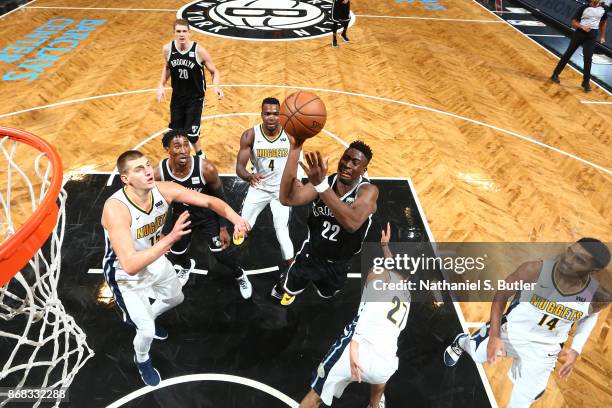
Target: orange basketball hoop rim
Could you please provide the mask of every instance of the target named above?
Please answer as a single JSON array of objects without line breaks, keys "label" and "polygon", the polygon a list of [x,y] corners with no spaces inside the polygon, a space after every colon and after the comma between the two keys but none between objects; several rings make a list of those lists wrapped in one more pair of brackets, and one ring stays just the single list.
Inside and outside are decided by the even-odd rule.
[{"label": "orange basketball hoop rim", "polygon": [[7,240],[0,244],[0,286],[4,286],[17,272],[21,270],[41,247],[47,239],[57,224],[59,207],[56,202],[62,185],[63,172],[61,159],[56,149],[46,141],[30,133],[21,130],[0,126],[0,138],[5,137],[31,146],[45,154],[51,164],[53,172],[51,178],[50,185],[46,192],[45,197],[27,221]]}]

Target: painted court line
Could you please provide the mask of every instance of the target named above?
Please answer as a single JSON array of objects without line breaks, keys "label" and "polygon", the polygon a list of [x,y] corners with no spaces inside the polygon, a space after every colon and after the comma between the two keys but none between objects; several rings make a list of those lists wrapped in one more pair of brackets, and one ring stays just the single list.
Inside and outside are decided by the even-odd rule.
[{"label": "painted court line", "polygon": [[[11,112],[3,114],[0,114],[0,118],[8,117],[17,115],[33,111],[51,108],[73,104],[94,100],[110,97],[144,93],[153,92],[157,91],[157,88],[153,88],[151,89],[146,89],[130,91],[126,91],[108,94],[94,96],[70,100],[58,102],[26,109],[18,111]],[[170,90],[170,87],[164,88]]]},{"label": "painted court line", "polygon": [[107,408],[117,408],[137,398],[154,391],[157,391],[163,388],[179,384],[202,381],[212,381],[227,382],[246,386],[260,390],[264,393],[276,398],[291,408],[298,408],[299,404],[287,395],[264,383],[247,378],[238,376],[223,374],[209,373],[211,374],[194,374],[181,376],[163,380],[156,387],[146,386],[128,394],[107,406]]},{"label": "painted court line", "polygon": [[396,16],[374,15],[368,15],[356,14],[355,17],[368,18],[396,19],[421,20],[439,21],[454,22],[464,22],[487,23],[493,23],[497,24],[502,22],[495,20],[483,20],[465,19],[443,18],[422,17],[404,16]]},{"label": "painted court line", "polygon": [[[277,265],[272,267],[260,268],[262,269],[246,270],[244,271],[246,275],[254,275],[267,273],[279,270]],[[190,272],[194,274],[207,275],[209,270],[195,268]],[[103,269],[92,268],[86,273],[91,274],[103,274]]]},{"label": "painted court line", "polygon": [[31,4],[38,0],[33,0],[16,8],[2,15],[0,15],[0,19],[5,17],[10,14],[15,12],[26,7],[30,4]]},{"label": "painted court line", "polygon": [[[437,252],[435,243],[435,239],[428,224],[428,222],[422,206],[418,197],[417,191],[411,179],[409,178],[405,178],[409,184],[417,207],[430,241],[435,252]],[[487,378],[482,364],[474,362],[476,366],[482,382],[490,402],[493,408],[498,408],[498,406],[490,384]],[[454,309],[459,319],[463,333],[468,333],[468,326],[460,306],[459,302],[453,302]]]},{"label": "painted court line", "polygon": [[166,12],[176,12],[176,9],[161,9],[139,8],[109,8],[87,7],[82,7],[60,6],[28,6],[27,9],[46,9],[69,10],[85,10],[108,11],[143,11]]},{"label": "painted court line", "polygon": [[564,37],[566,36],[560,35],[542,34],[527,34],[527,36],[532,37]]},{"label": "painted court line", "polygon": [[[448,112],[438,109],[393,99],[349,91],[344,91],[322,88],[282,85],[260,84],[226,84],[221,87],[240,87],[293,89],[297,89],[354,96],[397,104],[427,111],[462,120],[498,131],[555,152],[583,163],[606,173],[612,175],[612,171],[604,167],[542,142],[530,137],[524,136],[515,132],[459,115]],[[23,113],[38,110],[109,97],[150,92],[156,91],[156,87],[151,89],[129,91],[95,96],[60,102],[52,104],[35,107],[19,111],[0,114],[0,118],[12,116]],[[523,34],[512,26],[508,24],[521,34]],[[532,38],[530,40],[537,44]]]},{"label": "painted court line", "polygon": [[586,104],[591,104],[608,105],[612,105],[612,102],[600,101],[588,101],[582,100],[581,103]]}]

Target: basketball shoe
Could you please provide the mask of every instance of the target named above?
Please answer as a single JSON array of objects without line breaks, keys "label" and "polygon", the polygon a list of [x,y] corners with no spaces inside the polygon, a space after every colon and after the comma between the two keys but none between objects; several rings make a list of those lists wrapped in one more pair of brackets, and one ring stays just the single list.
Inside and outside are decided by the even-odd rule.
[{"label": "basketball shoe", "polygon": [[188,282],[190,275],[190,274],[194,269],[196,264],[194,259],[190,259],[190,267],[187,269],[178,264],[174,265],[174,268],[177,273],[177,277],[181,284],[181,286],[186,286],[184,285]]},{"label": "basketball shoe", "polygon": [[160,383],[161,379],[159,372],[153,367],[151,357],[146,361],[141,363],[137,361],[136,356],[134,356],[134,361],[137,367],[143,381],[147,385],[152,386],[156,386]]},{"label": "basketball shoe", "polygon": [[242,276],[236,279],[238,283],[241,295],[244,299],[249,299],[252,295],[252,285],[243,270],[243,272]]},{"label": "basketball shoe", "polygon": [[456,336],[454,340],[445,350],[443,355],[443,359],[444,363],[447,367],[451,367],[455,365],[461,356],[464,351],[462,347],[460,346],[459,341],[469,335],[465,333],[461,333]]}]

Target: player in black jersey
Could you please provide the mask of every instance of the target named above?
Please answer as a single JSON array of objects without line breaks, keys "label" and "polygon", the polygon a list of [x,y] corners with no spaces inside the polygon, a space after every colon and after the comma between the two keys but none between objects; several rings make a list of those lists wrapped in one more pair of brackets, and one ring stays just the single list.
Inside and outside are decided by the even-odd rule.
[{"label": "player in black jersey", "polygon": [[185,129],[188,133],[189,142],[193,144],[197,155],[202,155],[202,149],[199,141],[201,117],[206,89],[204,66],[211,74],[215,93],[218,99],[222,99],[224,95],[222,90],[219,86],[220,80],[220,74],[207,50],[203,47],[190,39],[190,31],[188,22],[183,19],[177,19],[174,24],[175,40],[163,46],[164,65],[157,91],[157,101],[161,102],[165,95],[164,85],[170,77],[173,90],[170,107],[171,118],[168,128],[173,129]]},{"label": "player in black jersey", "polygon": [[[338,163],[337,173],[327,176],[328,165],[319,152],[305,154],[306,165],[298,160],[303,147],[289,134],[291,145],[290,152],[282,177],[280,191],[280,200],[283,205],[296,206],[312,203],[308,219],[309,235],[288,271],[278,284],[272,289],[272,296],[281,299],[281,304],[288,305],[292,303],[296,295],[301,293],[311,281],[322,298],[331,298],[344,286],[350,266],[349,261],[352,256],[359,252],[371,222],[371,216],[377,209],[378,188],[370,183],[364,176],[372,156],[371,148],[361,141],[353,141],[344,152]],[[298,161],[308,177],[309,182],[304,185],[297,177]]]},{"label": "player in black jersey", "polygon": [[334,23],[333,29],[332,44],[333,49],[338,47],[336,35],[338,28],[341,26],[343,29],[340,35],[344,42],[349,42],[349,39],[347,35],[347,31],[350,20],[350,0],[333,0],[331,19]]},{"label": "player in black jersey", "polygon": [[[209,244],[209,249],[219,263],[227,267],[232,272],[238,283],[242,297],[246,299],[250,298],[252,293],[252,286],[243,270],[236,262],[236,257],[232,254],[230,249],[231,241],[225,220],[213,212],[205,208],[189,206],[181,203],[175,203],[170,207],[169,214],[164,230],[169,232],[180,215],[186,210],[190,213],[191,227],[192,233],[184,235],[172,246],[168,259],[174,264],[180,266],[183,270],[179,272],[179,277],[183,284],[188,280],[188,274],[182,278],[184,272],[193,268],[196,263],[187,256],[194,230],[200,230]],[[162,181],[172,181],[185,187],[209,195],[214,196],[225,201],[223,186],[215,166],[210,162],[198,156],[191,156],[188,138],[184,130],[171,130],[163,136],[162,143],[167,152],[169,157],[163,160],[155,169],[155,179]]]}]

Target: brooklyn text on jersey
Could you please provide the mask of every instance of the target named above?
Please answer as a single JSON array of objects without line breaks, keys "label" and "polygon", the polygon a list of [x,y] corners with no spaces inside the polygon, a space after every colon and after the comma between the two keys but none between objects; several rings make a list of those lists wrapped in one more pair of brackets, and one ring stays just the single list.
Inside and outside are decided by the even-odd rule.
[{"label": "brooklyn text on jersey", "polygon": [[[177,13],[177,18],[186,19],[194,30],[205,34],[246,40],[263,41],[282,41],[299,40],[320,37],[331,34],[334,23],[331,19],[332,0],[210,0],[208,1],[194,1],[182,7]],[[351,12],[350,26],[354,23],[355,17]]]}]

